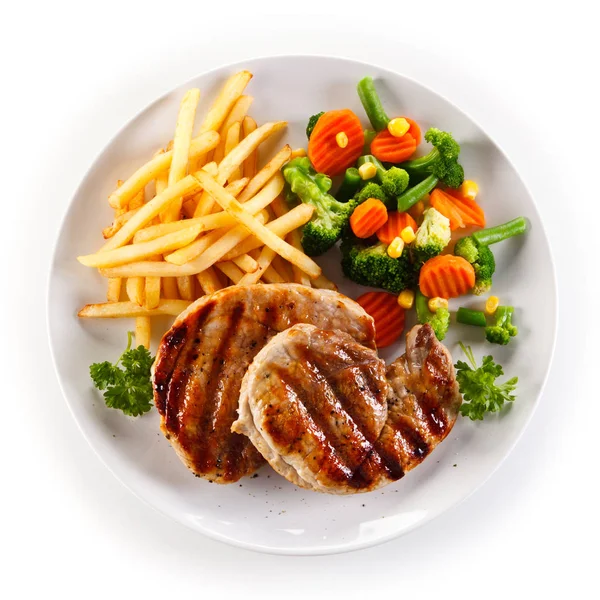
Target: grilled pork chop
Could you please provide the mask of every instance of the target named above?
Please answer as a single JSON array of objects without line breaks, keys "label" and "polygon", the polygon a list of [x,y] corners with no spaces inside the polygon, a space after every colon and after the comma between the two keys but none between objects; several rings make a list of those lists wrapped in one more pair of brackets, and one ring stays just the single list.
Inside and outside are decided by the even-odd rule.
[{"label": "grilled pork chop", "polygon": [[450,354],[438,340],[429,325],[416,326],[407,334],[407,352],[388,367],[387,372],[374,351],[364,348],[344,333],[319,330],[312,325],[296,325],[272,339],[256,357],[244,378],[240,398],[240,416],[232,428],[248,436],[274,469],[296,485],[322,492],[344,494],[370,491],[397,480],[421,462],[446,436],[454,424],[461,401]]},{"label": "grilled pork chop", "polygon": [[197,475],[218,483],[231,483],[252,472],[265,461],[247,437],[231,432],[231,426],[237,415],[240,386],[247,369],[255,356],[273,336],[297,323],[312,323],[323,329],[337,329],[348,333],[361,344],[374,349],[374,323],[358,304],[337,292],[315,289],[293,284],[259,284],[245,287],[232,286],[199,299],[180,315],[160,343],[153,369],[154,400],[161,418],[161,429],[184,463]]}]

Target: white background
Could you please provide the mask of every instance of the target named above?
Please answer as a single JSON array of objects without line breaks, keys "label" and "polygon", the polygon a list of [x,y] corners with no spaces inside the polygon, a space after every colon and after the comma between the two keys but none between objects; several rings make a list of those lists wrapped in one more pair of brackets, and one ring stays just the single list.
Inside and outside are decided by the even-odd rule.
[{"label": "white background", "polygon": [[[3,189],[1,208],[2,279],[0,285],[4,428],[0,443],[0,565],[2,598],[27,598],[59,594],[65,598],[157,598],[186,592],[200,598],[241,593],[248,598],[353,597],[382,593],[456,598],[597,597],[598,484],[597,408],[600,398],[595,341],[598,335],[599,152],[598,31],[588,2],[551,3],[517,2],[414,2],[327,3],[220,2],[208,8],[205,2],[66,2],[58,0],[3,8],[0,152]],[[335,54],[374,62],[412,76],[450,99],[477,120],[509,155],[536,199],[553,248],[559,285],[560,321],[555,360],[540,407],[514,451],[492,478],[464,503],[424,527],[386,545],[351,554],[310,558],[278,557],[251,553],[208,540],[165,519],[132,496],[102,465],[81,436],[58,389],[46,340],[45,291],[52,244],[70,197],[92,161],[121,125],[157,96],[206,68],[252,56],[289,53]]]}]

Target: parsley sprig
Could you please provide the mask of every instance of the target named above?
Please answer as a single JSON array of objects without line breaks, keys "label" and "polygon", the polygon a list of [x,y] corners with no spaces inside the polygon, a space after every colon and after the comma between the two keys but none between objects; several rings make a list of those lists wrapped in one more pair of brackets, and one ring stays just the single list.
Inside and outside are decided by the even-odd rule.
[{"label": "parsley sprig", "polygon": [[128,416],[138,416],[151,410],[153,394],[150,369],[154,360],[149,351],[143,346],[131,348],[133,336],[133,332],[128,332],[128,342],[127,347],[117,362],[113,364],[107,361],[91,364],[90,369],[90,375],[96,388],[102,391],[107,406],[113,408],[122,410]]},{"label": "parsley sprig", "polygon": [[505,402],[513,402],[517,397],[510,393],[515,391],[518,381],[518,377],[514,377],[502,384],[498,385],[494,382],[498,377],[504,374],[502,366],[495,363],[492,356],[483,356],[481,367],[477,367],[474,355],[470,346],[465,347],[463,343],[458,342],[470,364],[459,360],[455,365],[460,391],[463,395],[464,401],[460,408],[461,414],[473,420],[482,420],[485,414],[489,412],[498,412],[503,407]]}]

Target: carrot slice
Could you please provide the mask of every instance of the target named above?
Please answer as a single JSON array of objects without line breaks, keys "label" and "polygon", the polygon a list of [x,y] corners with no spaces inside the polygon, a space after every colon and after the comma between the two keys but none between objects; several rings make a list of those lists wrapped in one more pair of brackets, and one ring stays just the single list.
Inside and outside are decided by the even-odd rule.
[{"label": "carrot slice", "polygon": [[421,131],[419,125],[413,120],[407,117],[403,117],[409,122],[410,127],[407,133],[413,136],[418,147],[421,141]]},{"label": "carrot slice", "polygon": [[416,140],[410,132],[401,137],[392,136],[386,128],[377,134],[371,143],[371,153],[382,162],[399,163],[409,159],[415,151],[417,146]]},{"label": "carrot slice", "polygon": [[[355,113],[348,109],[327,111],[319,118],[310,136],[308,147],[308,156],[315,169],[319,172],[332,176],[340,174],[353,165],[361,154],[364,144],[364,133],[359,119]],[[342,148],[335,137],[342,132],[347,136],[347,144]]]},{"label": "carrot slice", "polygon": [[350,225],[353,232],[358,238],[364,239],[370,237],[384,225],[388,219],[387,208],[380,200],[373,198],[369,198],[355,208],[350,218]]},{"label": "carrot slice", "polygon": [[475,283],[475,274],[473,266],[463,258],[451,255],[441,255],[432,258],[425,262],[421,269],[419,277],[419,288],[424,295],[430,298],[434,297],[449,298],[457,297],[467,293],[472,289]]},{"label": "carrot slice", "polygon": [[355,301],[374,319],[376,335],[375,341],[377,346],[381,348],[391,345],[398,339],[404,330],[405,322],[405,310],[398,305],[397,296],[386,292],[366,292]]},{"label": "carrot slice", "polygon": [[430,205],[450,220],[450,228],[454,230],[472,225],[480,227],[485,227],[486,220],[484,212],[478,204],[473,200],[462,196],[455,190],[444,190],[437,188],[430,193]]},{"label": "carrot slice", "polygon": [[388,215],[388,219],[386,223],[375,232],[380,241],[386,244],[390,244],[396,237],[400,237],[402,230],[408,226],[412,228],[415,233],[417,230],[417,224],[411,215],[405,212],[393,212]]}]

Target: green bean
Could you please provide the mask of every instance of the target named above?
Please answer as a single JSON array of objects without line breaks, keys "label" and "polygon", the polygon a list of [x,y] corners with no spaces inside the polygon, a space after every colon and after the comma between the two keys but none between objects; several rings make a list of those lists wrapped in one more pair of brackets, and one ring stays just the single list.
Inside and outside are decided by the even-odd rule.
[{"label": "green bean", "polygon": [[386,128],[390,120],[385,111],[378,95],[371,77],[365,77],[358,83],[357,88],[359,97],[367,115],[373,127],[377,131],[381,131]]},{"label": "green bean", "polygon": [[397,198],[399,212],[404,212],[406,211],[415,204],[427,194],[433,190],[439,181],[439,180],[435,175],[431,175],[414,186],[408,189]]},{"label": "green bean", "polygon": [[457,312],[457,322],[467,325],[483,327],[487,325],[485,314],[481,311],[469,309],[464,307],[460,307]]},{"label": "green bean", "polygon": [[344,178],[335,196],[338,201],[342,202],[346,202],[354,196],[362,180],[357,168],[351,167],[345,170]]}]

